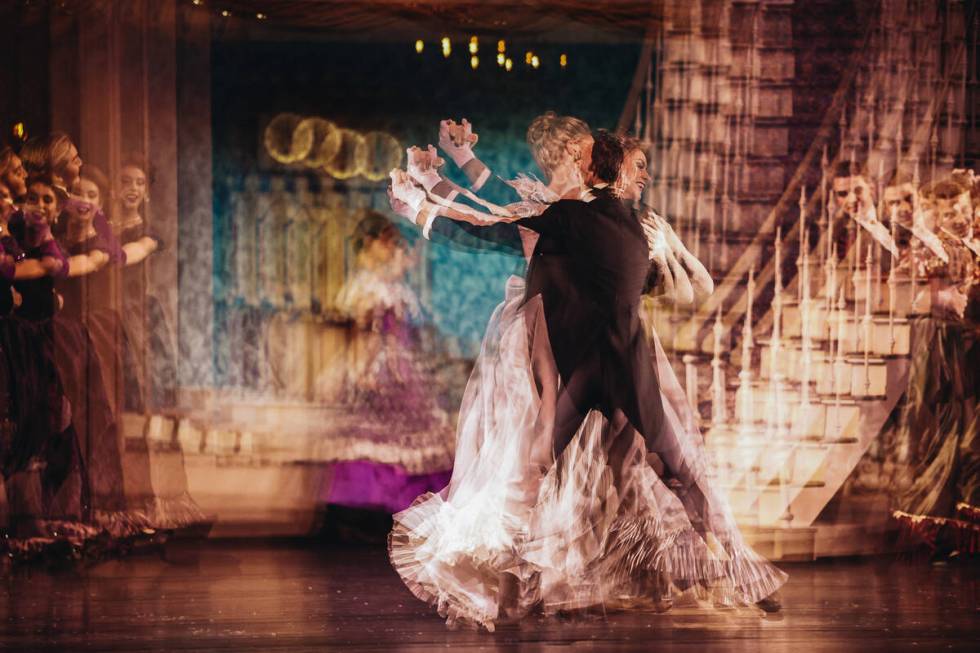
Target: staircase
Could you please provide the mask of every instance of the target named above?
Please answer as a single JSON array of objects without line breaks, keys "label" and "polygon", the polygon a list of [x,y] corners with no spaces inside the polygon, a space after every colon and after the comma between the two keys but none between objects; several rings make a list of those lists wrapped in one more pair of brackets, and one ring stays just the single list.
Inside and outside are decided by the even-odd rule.
[{"label": "staircase", "polygon": [[[881,249],[862,228],[853,231],[845,252],[832,251],[829,233],[839,216],[829,193],[833,164],[849,158],[865,161],[879,200],[891,170],[934,179],[948,173],[957,159],[965,125],[967,4],[952,2],[941,12],[935,4],[913,0],[883,0],[875,6],[855,5],[849,22],[842,2],[704,2],[667,17],[655,46],[660,66],[646,62],[646,85],[636,84],[621,122],[646,141],[657,173],[645,200],[675,217],[674,227],[719,281],[712,297],[694,311],[650,304],[646,316],[687,381],[689,398],[699,403],[706,444],[715,459],[719,484],[726,488],[739,523],[753,533],[760,550],[775,557],[818,557],[830,530],[852,537],[861,525],[817,523],[818,517],[856,468],[907,389],[912,346],[910,318],[930,312],[930,287],[922,280],[893,274]],[[674,83],[678,73],[701,71],[708,85]],[[842,25],[828,30],[827,16],[841,16]],[[834,542],[826,550],[843,551]]]}]

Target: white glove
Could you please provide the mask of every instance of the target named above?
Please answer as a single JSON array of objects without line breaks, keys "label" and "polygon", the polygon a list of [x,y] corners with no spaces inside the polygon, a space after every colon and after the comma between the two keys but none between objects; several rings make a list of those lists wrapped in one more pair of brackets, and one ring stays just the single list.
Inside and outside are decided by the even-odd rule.
[{"label": "white glove", "polygon": [[435,148],[430,143],[424,151],[415,145],[407,149],[407,171],[409,176],[423,187],[427,191],[431,191],[442,179],[437,169],[444,164],[444,160],[439,157]]},{"label": "white glove", "polygon": [[[413,220],[426,202],[426,191],[421,187],[403,170],[396,168],[390,172],[391,184],[389,188],[390,197],[395,201],[402,203],[408,206],[413,213],[409,219]],[[397,210],[393,204],[393,209]]]},{"label": "white glove", "polygon": [[472,132],[472,125],[464,118],[459,125],[452,120],[447,119],[440,122],[439,139],[439,147],[448,154],[457,166],[461,168],[471,160],[475,158],[472,148],[478,142],[478,135]]},{"label": "white glove", "polygon": [[393,211],[398,215],[410,221],[414,222],[418,212],[406,203],[395,197],[391,187],[388,187],[387,192],[389,199],[389,203]]}]

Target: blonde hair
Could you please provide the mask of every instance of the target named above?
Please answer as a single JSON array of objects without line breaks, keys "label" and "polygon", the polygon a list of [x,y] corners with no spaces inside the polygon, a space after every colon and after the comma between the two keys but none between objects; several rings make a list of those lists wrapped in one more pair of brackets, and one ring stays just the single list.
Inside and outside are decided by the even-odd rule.
[{"label": "blonde hair", "polygon": [[559,116],[552,110],[535,118],[528,127],[526,139],[534,159],[547,181],[550,181],[555,171],[566,161],[568,156],[567,145],[576,139],[591,135],[591,130],[585,122],[577,118],[569,116]]},{"label": "blonde hair", "polygon": [[59,176],[63,176],[64,169],[71,163],[73,158],[70,154],[73,144],[71,138],[66,134],[62,132],[54,132],[49,136],[47,141],[48,155],[48,160],[51,172]]},{"label": "blonde hair", "polygon": [[29,174],[51,174],[62,177],[66,166],[72,162],[71,151],[73,143],[70,137],[62,132],[54,132],[45,138],[36,137],[29,140],[21,147],[20,158],[25,168]]}]

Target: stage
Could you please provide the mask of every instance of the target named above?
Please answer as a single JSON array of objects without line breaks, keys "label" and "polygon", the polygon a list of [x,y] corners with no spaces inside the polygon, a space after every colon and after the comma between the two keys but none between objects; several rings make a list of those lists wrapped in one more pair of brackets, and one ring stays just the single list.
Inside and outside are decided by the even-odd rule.
[{"label": "stage", "polygon": [[842,559],[782,565],[791,576],[782,593],[783,612],[768,617],[755,610],[707,610],[679,605],[666,614],[639,612],[555,618],[532,617],[515,626],[502,626],[494,633],[448,629],[434,611],[410,595],[388,565],[383,548],[337,548],[306,541],[258,541],[222,540],[169,543],[165,550],[144,550],[125,558],[71,570],[19,569],[3,583],[0,650],[31,651],[423,651],[446,650],[739,651],[921,651],[972,650],[980,632],[977,598],[980,576],[975,565],[932,565],[926,559],[905,557]]}]

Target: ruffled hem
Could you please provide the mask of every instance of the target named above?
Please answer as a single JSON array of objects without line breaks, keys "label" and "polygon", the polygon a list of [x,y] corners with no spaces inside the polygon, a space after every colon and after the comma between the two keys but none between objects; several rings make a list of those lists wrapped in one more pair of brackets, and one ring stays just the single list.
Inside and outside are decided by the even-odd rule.
[{"label": "ruffled hem", "polygon": [[17,537],[5,536],[0,542],[4,571],[16,566],[45,564],[58,565],[83,564],[100,560],[116,555],[122,555],[141,545],[158,544],[165,540],[165,536],[152,529],[137,527],[131,517],[124,517],[120,514],[102,513],[97,517],[104,523],[95,525],[72,521],[45,520],[34,523],[36,534],[28,537]]},{"label": "ruffled hem", "polygon": [[420,495],[410,507],[396,515],[387,546],[391,564],[414,596],[434,606],[450,626],[463,625],[494,630],[496,622],[538,612],[549,614],[598,608],[605,610],[655,603],[687,591],[717,607],[749,606],[775,593],[788,577],[745,544],[726,501],[709,483],[710,462],[684,394],[658,342],[655,347],[661,395],[677,455],[692,471],[691,476],[706,504],[692,517],[682,502],[690,490],[667,485],[647,462],[643,438],[616,443],[623,455],[612,456],[609,427],[598,413],[591,412],[559,461],[555,461],[550,446],[552,407],[548,402],[556,373],[548,364],[550,356],[539,303],[523,300],[523,283],[512,278],[507,287],[508,298],[494,313],[460,408],[453,478],[443,492]]},{"label": "ruffled hem", "polygon": [[[542,543],[521,539],[523,534],[515,530],[485,546],[466,545],[450,553],[432,546],[434,540],[449,534],[433,526],[444,519],[438,513],[446,507],[438,494],[429,493],[418,498],[409,509],[397,515],[387,544],[391,564],[413,595],[436,608],[449,626],[482,627],[492,632],[501,616],[519,618],[536,611],[549,615],[593,609],[629,609],[690,593],[701,602],[720,608],[747,607],[777,592],[788,576],[741,542],[724,546],[710,539],[712,546],[690,529],[668,532],[663,521],[652,518],[624,518],[617,521],[589,560],[581,560],[590,547],[579,542],[573,532],[560,547],[549,542],[551,563],[540,564],[528,558],[539,558]],[[509,575],[515,584],[515,597],[511,605],[501,605],[501,582]],[[579,557],[579,565],[568,562]]]},{"label": "ruffled hem", "polygon": [[154,497],[147,510],[147,518],[153,528],[164,530],[179,530],[189,528],[209,528],[215,521],[215,517],[206,515],[187,493],[177,497],[169,498]]}]

